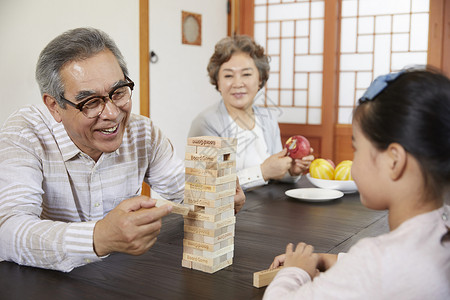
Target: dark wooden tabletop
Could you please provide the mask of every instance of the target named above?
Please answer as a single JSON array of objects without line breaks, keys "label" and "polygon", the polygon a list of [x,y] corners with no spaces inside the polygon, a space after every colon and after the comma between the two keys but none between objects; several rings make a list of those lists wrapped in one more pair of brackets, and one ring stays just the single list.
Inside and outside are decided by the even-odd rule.
[{"label": "dark wooden tabletop", "polygon": [[386,211],[372,211],[361,205],[358,193],[346,194],[342,198],[326,202],[316,203],[305,202],[285,196],[284,192],[288,189],[313,186],[303,177],[297,184],[272,183],[268,185],[246,193],[247,199],[243,210],[237,214],[233,265],[212,274],[181,267],[183,231],[183,216],[173,214],[164,218],[162,230],[154,247],[146,254],[139,256],[133,256],[122,254],[113,254],[103,261],[77,268],[68,273],[21,266],[8,262],[0,262],[0,299],[196,299],[261,299],[266,288],[253,288],[253,273],[268,268],[275,255],[283,253],[288,242],[296,243],[302,241],[314,246],[317,252],[337,253],[346,251],[362,237],[375,236],[388,231]]}]

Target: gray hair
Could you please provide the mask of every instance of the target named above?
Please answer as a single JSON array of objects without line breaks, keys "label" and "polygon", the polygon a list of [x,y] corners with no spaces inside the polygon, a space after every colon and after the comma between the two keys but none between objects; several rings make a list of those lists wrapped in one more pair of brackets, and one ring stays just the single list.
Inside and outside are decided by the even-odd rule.
[{"label": "gray hair", "polygon": [[65,104],[61,99],[64,93],[64,85],[61,79],[60,72],[61,68],[66,64],[73,61],[87,59],[108,48],[115,56],[125,76],[128,76],[128,70],[124,59],[120,51],[114,41],[104,32],[100,30],[92,28],[76,28],[65,32],[53,39],[41,52],[37,64],[35,77],[40,89],[41,95],[45,93],[54,96],[60,107],[65,108]]}]

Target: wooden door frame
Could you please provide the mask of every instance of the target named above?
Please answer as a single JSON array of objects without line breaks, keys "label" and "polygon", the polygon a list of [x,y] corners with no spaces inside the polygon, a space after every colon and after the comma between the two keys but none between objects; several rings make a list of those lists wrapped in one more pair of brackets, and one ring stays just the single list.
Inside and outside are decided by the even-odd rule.
[{"label": "wooden door frame", "polygon": [[[150,60],[149,47],[149,0],[139,0],[139,69],[139,77],[140,99],[140,114],[144,116],[150,117],[150,91],[149,64]],[[142,195],[150,196],[151,194],[150,187],[147,183],[143,183],[142,188]]]}]

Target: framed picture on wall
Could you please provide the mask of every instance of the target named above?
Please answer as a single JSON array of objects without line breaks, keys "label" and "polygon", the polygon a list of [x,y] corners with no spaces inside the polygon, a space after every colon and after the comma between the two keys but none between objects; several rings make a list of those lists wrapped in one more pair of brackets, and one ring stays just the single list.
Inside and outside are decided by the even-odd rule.
[{"label": "framed picture on wall", "polygon": [[182,12],[182,44],[195,45],[201,45],[202,37],[202,22],[201,15],[199,14],[183,11]]}]

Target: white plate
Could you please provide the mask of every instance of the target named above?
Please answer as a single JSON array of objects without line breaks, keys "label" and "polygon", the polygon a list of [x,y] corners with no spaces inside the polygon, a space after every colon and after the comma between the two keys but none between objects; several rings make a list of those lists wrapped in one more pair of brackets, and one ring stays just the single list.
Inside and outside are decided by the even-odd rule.
[{"label": "white plate", "polygon": [[321,202],[328,201],[342,197],[344,193],[340,191],[328,189],[314,188],[299,188],[297,189],[292,189],[285,192],[287,196],[299,199],[310,202]]},{"label": "white plate", "polygon": [[325,189],[332,189],[344,192],[345,193],[352,193],[357,191],[357,187],[354,181],[352,180],[329,180],[312,178],[309,173],[306,176],[307,178],[314,186]]}]

